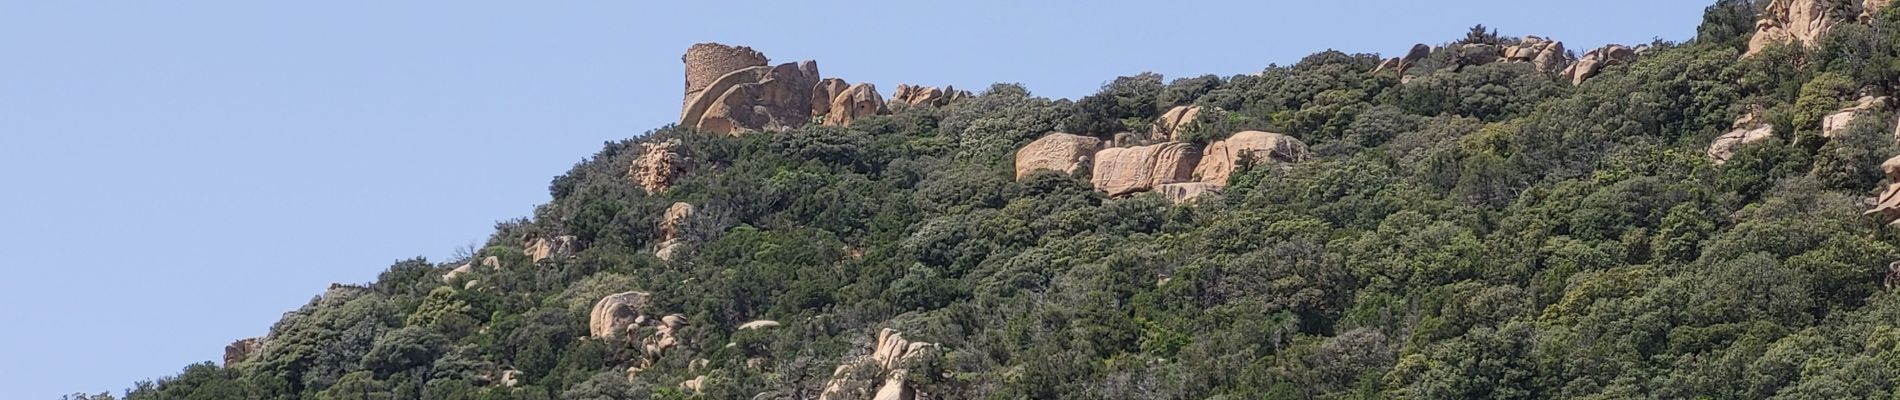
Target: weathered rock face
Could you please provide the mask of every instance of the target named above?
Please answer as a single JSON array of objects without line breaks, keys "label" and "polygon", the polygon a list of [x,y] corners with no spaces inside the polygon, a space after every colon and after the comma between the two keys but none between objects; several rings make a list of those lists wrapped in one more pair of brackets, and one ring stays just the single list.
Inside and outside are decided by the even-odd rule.
[{"label": "weathered rock face", "polygon": [[725,134],[735,134],[765,130],[783,130],[801,126],[811,120],[813,90],[819,81],[819,73],[815,62],[807,60],[799,63],[787,63],[772,68],[750,67],[729,73],[717,79],[689,104],[683,113],[681,124],[692,126],[702,131]]},{"label": "weathered rock face", "polygon": [[1397,64],[1396,69],[1399,75],[1404,75],[1404,71],[1430,55],[1432,48],[1426,44],[1420,43],[1413,46],[1404,57],[1400,58]]},{"label": "weathered rock face", "polygon": [[699,43],[690,47],[682,57],[685,68],[685,103],[689,104],[718,78],[729,73],[749,67],[765,66],[769,60],[763,54],[748,47],[741,46],[735,47],[717,43]]},{"label": "weathered rock face", "polygon": [[877,92],[875,86],[867,83],[859,83],[851,86],[832,99],[825,120],[825,125],[838,126],[849,126],[850,122],[866,117],[883,114],[888,112],[881,94]]},{"label": "weathered rock face", "polygon": [[1864,214],[1873,216],[1884,223],[1891,224],[1900,220],[1900,156],[1896,156],[1883,162],[1880,167],[1887,177],[1889,184],[1884,191],[1875,198],[1873,208]]},{"label": "weathered rock face", "polygon": [[[887,328],[880,331],[873,352],[870,356],[841,365],[834,373],[834,377],[825,386],[819,397],[820,400],[834,400],[846,398],[865,398],[867,394],[876,400],[911,400],[919,397],[916,388],[908,383],[909,371],[901,367],[907,361],[936,356],[942,352],[937,344],[908,341],[900,332]],[[874,379],[881,381],[875,393],[849,393],[844,387],[853,378],[847,373],[855,369],[870,369]]]},{"label": "weathered rock face", "polygon": [[223,359],[224,365],[228,367],[234,364],[245,361],[262,349],[264,343],[262,337],[257,338],[250,338],[238,340],[225,347]]},{"label": "weathered rock face", "polygon": [[471,272],[474,266],[473,262],[469,262],[456,267],[442,275],[440,279],[445,282],[450,281],[456,278]]},{"label": "weathered rock face", "polygon": [[1756,25],[1754,34],[1751,38],[1745,56],[1754,54],[1772,45],[1798,42],[1806,46],[1813,46],[1836,26],[1849,17],[1843,10],[1835,8],[1832,0],[1771,0],[1761,13]]},{"label": "weathered rock face", "polygon": [[707,377],[703,375],[696,377],[693,379],[682,382],[679,386],[679,388],[696,394],[703,393],[703,388]]},{"label": "weathered rock face", "polygon": [[945,105],[953,101],[973,96],[970,92],[957,90],[952,86],[946,86],[940,89],[935,87],[915,86],[900,84],[896,88],[891,101],[906,104],[913,106],[929,105],[940,106]]},{"label": "weathered rock face", "polygon": [[1774,137],[1773,127],[1754,113],[1750,113],[1737,120],[1730,132],[1717,137],[1711,144],[1706,154],[1718,165],[1724,163],[1733,156],[1734,148],[1742,144],[1758,141]]},{"label": "weathered rock face", "polygon": [[781,326],[779,322],[771,320],[756,320],[741,325],[736,329],[743,330],[747,330],[762,329]]},{"label": "weathered rock face", "polygon": [[695,215],[696,209],[693,205],[683,202],[676,202],[666,210],[658,227],[662,240],[669,240],[678,238],[684,235],[684,228],[690,218]]},{"label": "weathered rock face", "polygon": [[825,78],[818,82],[812,90],[810,102],[812,107],[811,116],[818,118],[823,118],[829,114],[832,100],[849,88],[849,84],[839,78]]},{"label": "weathered rock face", "polygon": [[1532,63],[1537,70],[1547,73],[1558,73],[1569,66],[1572,61],[1562,42],[1542,38],[1535,36],[1528,36],[1516,43],[1506,46],[1502,52],[1502,62]]},{"label": "weathered rock face", "polygon": [[1226,139],[1212,143],[1205,150],[1200,164],[1192,172],[1198,181],[1224,188],[1233,174],[1245,160],[1250,159],[1259,162],[1295,163],[1307,160],[1310,156],[1306,145],[1297,139],[1283,134],[1255,131],[1243,131],[1235,134]]},{"label": "weathered rock face", "polygon": [[656,194],[670,187],[674,180],[685,172],[686,158],[680,154],[678,148],[680,144],[676,139],[660,142],[643,144],[641,154],[632,164],[629,171],[629,176],[644,190],[650,194]]},{"label": "weathered rock face", "polygon": [[644,318],[644,313],[650,299],[650,293],[635,291],[630,291],[606,296],[597,302],[590,313],[589,330],[593,338],[611,339],[620,337]]},{"label": "weathered rock face", "polygon": [[1151,137],[1179,141],[1187,129],[1199,118],[1202,109],[1198,106],[1177,106],[1172,108],[1156,120],[1151,129]]},{"label": "weathered rock face", "polygon": [[655,326],[655,334],[642,340],[642,347],[650,359],[656,359],[663,355],[668,350],[680,344],[679,331],[688,324],[684,315],[678,314],[672,314],[661,318],[660,323]]},{"label": "weathered rock face", "polygon": [[522,372],[517,370],[507,370],[502,372],[500,379],[496,382],[503,387],[513,387],[518,386],[521,382]]},{"label": "weathered rock face", "polygon": [[1174,183],[1161,185],[1157,188],[1158,192],[1171,201],[1177,203],[1186,202],[1207,195],[1221,195],[1225,185],[1208,182],[1187,182],[1185,183]]},{"label": "weathered rock face", "polygon": [[1097,152],[1094,157],[1092,182],[1096,189],[1112,196],[1119,196],[1154,190],[1159,185],[1190,181],[1195,168],[1202,158],[1200,151],[1187,143],[1168,142],[1154,145],[1107,149]]},{"label": "weathered rock face", "polygon": [[1888,271],[1883,282],[1883,286],[1889,290],[1900,290],[1900,262],[1893,262],[1895,263],[1890,263]]},{"label": "weathered rock face", "polygon": [[1637,49],[1618,44],[1611,44],[1584,54],[1573,64],[1566,68],[1562,74],[1572,80],[1573,85],[1580,85],[1586,80],[1596,75],[1606,68],[1611,66],[1625,64],[1636,60],[1638,53]]},{"label": "weathered rock face", "polygon": [[536,263],[558,256],[566,256],[571,255],[579,251],[578,237],[569,235],[562,235],[551,239],[543,238],[537,238],[532,240],[525,245],[527,255]]},{"label": "weathered rock face", "polygon": [[1027,145],[1017,152],[1015,162],[1016,179],[1022,179],[1038,170],[1047,169],[1073,174],[1080,166],[1089,161],[1091,156],[1102,148],[1102,142],[1099,138],[1062,133],[1052,133]]},{"label": "weathered rock face", "polygon": [[1889,108],[1891,103],[1890,98],[1886,97],[1879,97],[1867,96],[1858,100],[1855,105],[1826,116],[1823,121],[1822,132],[1822,137],[1834,138],[1851,125],[1860,114],[1877,112]]}]

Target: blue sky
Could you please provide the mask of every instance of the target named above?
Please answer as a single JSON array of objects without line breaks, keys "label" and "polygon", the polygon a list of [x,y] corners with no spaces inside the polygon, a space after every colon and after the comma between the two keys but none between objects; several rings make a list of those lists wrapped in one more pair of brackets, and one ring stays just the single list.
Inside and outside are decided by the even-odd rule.
[{"label": "blue sky", "polygon": [[1400,54],[1413,43],[1451,41],[1479,22],[1508,34],[1554,37],[1578,52],[1603,44],[1690,39],[1707,2],[1610,0],[1574,2],[1366,0],[1349,2],[1231,1],[1192,2],[1070,1],[843,2],[827,0],[656,4],[652,1],[90,1],[0,0],[0,233],[0,398],[50,398],[77,391],[118,393],[135,381],[173,374],[188,363],[217,359],[233,339],[263,335],[282,314],[305,303],[331,282],[367,282],[396,260],[423,255],[438,261],[487,237],[495,221],[524,216],[547,199],[547,182],[609,141],[638,135],[676,119],[683,85],[680,55],[691,43],[713,41],[753,46],[779,62],[816,58],[824,75],[890,89],[901,83],[983,88],[994,82],[1021,82],[1038,95],[1073,98],[1089,94],[1114,77],[1151,70],[1172,77],[1248,73],[1325,49]]}]

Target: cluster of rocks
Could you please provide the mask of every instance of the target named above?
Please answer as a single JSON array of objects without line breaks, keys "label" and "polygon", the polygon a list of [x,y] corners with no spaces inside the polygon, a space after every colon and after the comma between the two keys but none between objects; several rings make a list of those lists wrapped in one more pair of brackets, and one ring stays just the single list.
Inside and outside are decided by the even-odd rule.
[{"label": "cluster of rocks", "polygon": [[[472,273],[477,265],[486,268],[500,268],[500,263],[499,258],[494,256],[489,256],[481,259],[478,265],[473,259],[464,263],[448,271],[441,276],[440,280],[444,282],[449,282],[462,276]],[[474,287],[478,283],[471,280],[464,284],[465,289]]]},{"label": "cluster of rocks", "polygon": [[570,235],[563,235],[550,238],[534,238],[524,243],[524,251],[530,257],[531,261],[537,263],[559,256],[571,256],[579,252],[580,246],[578,237]]},{"label": "cluster of rocks", "polygon": [[1201,115],[1202,110],[1201,106],[1176,106],[1163,114],[1152,124],[1150,137],[1178,141],[1188,131]]},{"label": "cluster of rocks", "polygon": [[[906,339],[901,332],[886,327],[879,332],[873,351],[870,355],[839,366],[820,394],[819,400],[861,399],[866,398],[877,400],[914,400],[922,397],[909,380],[909,372],[904,366],[914,361],[941,355],[941,348],[934,343],[914,342]],[[875,392],[869,392],[869,386],[853,385],[864,381],[877,382]]]},{"label": "cluster of rocks", "polygon": [[1574,85],[1578,85],[1610,66],[1633,62],[1646,46],[1629,46],[1612,44],[1587,52],[1582,57],[1572,57],[1562,42],[1535,36],[1527,37],[1499,44],[1477,43],[1466,43],[1451,47],[1436,49],[1424,44],[1415,44],[1405,56],[1386,60],[1373,70],[1375,74],[1389,69],[1394,70],[1403,78],[1405,69],[1438,51],[1450,51],[1453,69],[1497,63],[1530,63],[1536,70],[1570,80]]},{"label": "cluster of rocks", "polygon": [[[1874,113],[1892,108],[1892,99],[1884,96],[1863,96],[1852,105],[1824,117],[1822,127],[1822,136],[1830,139],[1838,137],[1847,128],[1862,115]],[[1900,140],[1900,131],[1896,131],[1896,140]]]},{"label": "cluster of rocks", "polygon": [[655,249],[655,256],[663,260],[671,261],[684,249],[686,241],[685,237],[687,224],[696,214],[696,209],[693,205],[683,202],[676,202],[666,210],[658,227],[660,235],[660,242]]},{"label": "cluster of rocks", "polygon": [[972,93],[955,89],[952,85],[941,88],[900,84],[896,88],[891,100],[894,102],[906,104],[912,106],[929,105],[942,106],[956,100],[972,97]]},{"label": "cluster of rocks", "polygon": [[624,340],[638,345],[645,357],[627,370],[629,379],[649,367],[669,350],[683,343],[679,331],[687,325],[686,316],[679,314],[672,314],[657,318],[650,318],[646,310],[652,297],[648,292],[630,291],[609,295],[596,302],[589,315],[589,333],[592,338],[603,340]]},{"label": "cluster of rocks", "polygon": [[[771,66],[765,55],[748,47],[701,42],[690,47],[682,58],[685,65],[686,86],[679,125],[706,132],[729,134],[763,131],[780,131],[799,127],[813,122],[842,126],[862,117],[890,113],[884,99],[874,85],[868,83],[850,84],[840,79],[822,77],[815,61],[808,60]],[[912,105],[930,104],[941,105],[953,100],[970,96],[969,92],[959,91],[947,87],[942,89],[900,85],[894,99]]]},{"label": "cluster of rocks", "polygon": [[1872,209],[1865,212],[1866,215],[1874,216],[1884,223],[1892,224],[1896,221],[1900,221],[1900,156],[1896,156],[1885,161],[1879,166],[1890,182],[1885,190],[1872,200],[1873,205]]},{"label": "cluster of rocks", "polygon": [[1305,143],[1284,134],[1255,131],[1244,131],[1202,147],[1183,142],[1171,141],[1147,145],[1103,148],[1101,139],[1065,133],[1052,133],[1029,144],[1016,153],[1015,174],[1020,179],[1044,169],[1072,173],[1087,165],[1091,165],[1091,181],[1095,189],[1111,196],[1123,196],[1145,192],[1158,192],[1174,201],[1187,201],[1202,195],[1220,193],[1231,176],[1246,159],[1261,162],[1293,163],[1306,160],[1309,156]]},{"label": "cluster of rocks", "polygon": [[1733,157],[1735,148],[1741,145],[1767,139],[1774,137],[1773,126],[1762,117],[1762,111],[1758,109],[1745,114],[1732,124],[1730,131],[1719,136],[1713,141],[1706,152],[1715,164],[1721,164]]},{"label": "cluster of rocks", "polygon": [[223,361],[224,365],[228,367],[247,360],[252,356],[258,353],[264,347],[264,338],[260,337],[256,337],[237,340],[226,346],[224,350]]},{"label": "cluster of rocks", "polygon": [[639,186],[649,194],[657,194],[670,187],[685,171],[687,160],[680,152],[680,142],[676,140],[667,140],[642,144],[640,154],[629,168],[629,177]]},{"label": "cluster of rocks", "polygon": [[1832,0],[1771,0],[1762,10],[1744,56],[1755,54],[1771,46],[1795,43],[1809,47],[1814,46],[1837,26],[1856,21],[1869,22],[1891,4],[1892,0],[1863,0],[1843,6]]}]

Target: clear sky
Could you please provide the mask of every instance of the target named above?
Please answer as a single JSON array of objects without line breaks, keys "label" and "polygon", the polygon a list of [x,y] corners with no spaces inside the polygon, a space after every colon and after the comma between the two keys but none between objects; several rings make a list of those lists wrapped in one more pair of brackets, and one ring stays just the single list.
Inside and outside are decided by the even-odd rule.
[{"label": "clear sky", "polygon": [[77,391],[118,393],[137,380],[170,375],[189,363],[218,359],[233,339],[264,335],[281,314],[304,304],[331,282],[368,282],[394,261],[422,255],[437,261],[486,238],[496,221],[527,215],[546,199],[548,181],[610,141],[636,136],[677,119],[683,85],[680,55],[693,42],[714,41],[752,46],[779,62],[816,58],[825,76],[878,84],[887,94],[898,83],[984,88],[993,82],[1020,82],[1041,96],[1075,98],[1092,93],[1106,80],[1147,70],[1175,77],[1249,73],[1326,49],[1399,54],[1415,43],[1459,39],[1470,25],[1484,23],[1507,34],[1556,37],[1578,53],[1602,44],[1691,39],[1705,1],[1604,0],[1581,2],[1367,0],[1357,1],[1033,1],[851,2],[820,0],[752,2],[566,1],[204,1],[0,0],[0,273],[0,398],[43,399]]}]

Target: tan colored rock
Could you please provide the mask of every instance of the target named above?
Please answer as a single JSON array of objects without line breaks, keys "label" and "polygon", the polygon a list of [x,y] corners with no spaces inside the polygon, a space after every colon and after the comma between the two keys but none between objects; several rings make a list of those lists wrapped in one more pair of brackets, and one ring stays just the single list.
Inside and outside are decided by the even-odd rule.
[{"label": "tan colored rock", "polygon": [[507,370],[502,372],[501,379],[497,382],[504,387],[513,387],[518,386],[521,382],[522,372],[517,370]]},{"label": "tan colored rock", "polygon": [[474,265],[471,261],[470,263],[465,263],[448,271],[441,276],[440,280],[445,282],[450,281],[458,277],[466,274],[472,272]]},{"label": "tan colored rock", "polygon": [[1220,195],[1224,189],[1224,185],[1206,182],[1185,182],[1160,185],[1156,190],[1172,202],[1179,203],[1187,202],[1205,195]]},{"label": "tan colored rock", "polygon": [[825,121],[825,125],[836,126],[849,126],[850,122],[866,117],[888,113],[881,94],[877,92],[875,86],[867,83],[859,83],[851,86],[832,100]]},{"label": "tan colored rock", "polygon": [[771,320],[756,320],[740,325],[737,330],[749,330],[771,328],[780,326],[779,322]]},{"label": "tan colored rock", "polygon": [[1723,164],[1733,156],[1734,148],[1743,144],[1750,143],[1774,137],[1773,127],[1765,121],[1761,121],[1758,115],[1752,113],[1739,119],[1733,126],[1733,130],[1717,137],[1711,144],[1706,153],[1718,165]]},{"label": "tan colored rock", "polygon": [[247,360],[252,356],[258,353],[262,348],[264,343],[262,337],[255,337],[235,341],[225,347],[223,359],[224,365],[228,367]]},{"label": "tan colored rock", "polygon": [[1893,262],[1895,263],[1890,263],[1888,271],[1883,281],[1883,286],[1888,290],[1900,290],[1900,262]]},{"label": "tan colored rock", "polygon": [[498,268],[501,266],[499,258],[495,256],[489,256],[484,258],[483,258],[480,264],[481,266],[491,268]]},{"label": "tan colored rock", "polygon": [[1200,116],[1202,109],[1198,106],[1177,106],[1172,108],[1156,120],[1151,129],[1151,137],[1158,138],[1164,138],[1174,141],[1180,141],[1181,137]]},{"label": "tan colored rock", "polygon": [[578,237],[570,235],[562,235],[552,239],[542,238],[534,239],[524,246],[532,261],[537,263],[558,256],[566,256],[571,255],[579,251]]},{"label": "tan colored rock", "polygon": [[915,86],[900,84],[892,96],[892,102],[902,103],[914,106],[928,105],[943,106],[954,100],[971,97],[970,93],[966,91],[960,91],[951,86],[946,86],[940,89],[935,87]]},{"label": "tan colored rock", "polygon": [[1538,71],[1548,73],[1558,73],[1569,67],[1572,61],[1562,42],[1542,38],[1535,36],[1528,36],[1514,44],[1504,47],[1502,61],[1520,63],[1531,63]]},{"label": "tan colored rock", "polygon": [[1822,136],[1828,138],[1834,138],[1851,125],[1858,115],[1888,109],[1891,103],[1890,98],[1884,97],[1865,96],[1857,101],[1855,105],[1836,112],[1825,117],[1823,121]]},{"label": "tan colored rock", "polygon": [[1397,68],[1400,64],[1401,58],[1394,57],[1394,58],[1385,59],[1372,70],[1371,74],[1376,75],[1387,70],[1397,70]]},{"label": "tan colored rock", "polygon": [[606,296],[597,302],[590,313],[589,328],[591,337],[603,339],[612,339],[621,337],[630,327],[636,326],[643,318],[645,310],[650,301],[651,294],[644,292],[630,291]]},{"label": "tan colored rock", "polygon": [[807,60],[799,63],[785,63],[769,69],[762,67],[752,67],[733,72],[717,80],[694,102],[683,113],[681,123],[709,133],[734,134],[762,131],[779,131],[802,126],[811,120],[813,92],[819,80],[816,62]]},{"label": "tan colored rock", "polygon": [[1062,133],[1051,133],[1025,146],[1016,153],[1015,164],[1016,178],[1020,180],[1039,170],[1047,169],[1067,173],[1073,173],[1083,165],[1089,162],[1091,156],[1102,148],[1102,142],[1099,138]]},{"label": "tan colored rock", "polygon": [[[700,129],[716,129],[718,126],[705,126],[708,112],[716,113],[711,124],[717,124],[720,119],[731,119],[735,108],[742,107],[746,96],[750,96],[756,83],[768,77],[773,69],[766,66],[755,66],[732,71],[715,79],[689,100],[682,110],[680,125]],[[729,95],[735,88],[746,87],[738,90],[746,93],[739,95]]]},{"label": "tan colored rock", "polygon": [[873,397],[873,400],[914,400],[916,397],[916,391],[908,382],[908,370],[895,370],[885,380]]},{"label": "tan colored rock", "polygon": [[717,43],[699,43],[690,47],[682,57],[682,61],[685,65],[685,103],[690,103],[718,78],[731,72],[750,67],[767,65],[768,60],[763,54],[748,47],[741,46],[735,47]]},{"label": "tan colored rock", "polygon": [[1209,144],[1203,153],[1202,161],[1192,174],[1198,182],[1208,183],[1224,188],[1234,172],[1239,169],[1244,160],[1251,159],[1257,162],[1296,163],[1307,160],[1310,156],[1306,145],[1297,139],[1284,134],[1255,131],[1243,131],[1235,134],[1226,139]]},{"label": "tan colored rock", "polygon": [[1861,7],[1860,21],[1864,23],[1869,23],[1878,18],[1881,12],[1891,4],[1893,0],[1862,0],[1860,5]]},{"label": "tan colored rock", "polygon": [[1761,13],[1744,56],[1752,55],[1772,45],[1794,43],[1798,42],[1805,46],[1815,46],[1829,31],[1851,16],[1834,7],[1832,0],[1771,0]]},{"label": "tan colored rock", "polygon": [[686,241],[678,238],[663,241],[655,247],[655,257],[665,261],[672,261],[684,253]]},{"label": "tan colored rock", "polygon": [[694,216],[696,208],[689,203],[681,202],[675,202],[664,213],[658,228],[662,240],[671,240],[679,238],[685,234],[684,230],[688,220]]},{"label": "tan colored rock", "polygon": [[1430,56],[1432,49],[1430,46],[1420,43],[1413,46],[1404,57],[1401,57],[1396,67],[1397,75],[1404,76],[1404,71],[1420,61]]},{"label": "tan colored rock", "polygon": [[1883,162],[1880,167],[1883,172],[1887,177],[1889,183],[1885,190],[1874,199],[1873,209],[1865,211],[1865,215],[1877,217],[1882,223],[1890,224],[1900,221],[1900,156],[1896,156]]},{"label": "tan colored rock", "polygon": [[676,139],[659,142],[642,144],[641,156],[635,159],[629,171],[629,176],[644,190],[650,194],[657,194],[670,187],[674,180],[685,173],[686,159],[678,150],[680,144]]},{"label": "tan colored rock", "polygon": [[1611,44],[1584,54],[1573,64],[1566,68],[1562,74],[1571,79],[1574,85],[1580,85],[1586,80],[1596,75],[1606,68],[1635,61],[1638,53],[1634,48],[1618,44]]},{"label": "tan colored rock", "polygon": [[696,394],[703,393],[703,389],[707,379],[707,377],[703,375],[696,377],[693,379],[682,382],[679,386],[679,388]]},{"label": "tan colored rock", "polygon": [[817,83],[812,90],[811,99],[812,110],[811,114],[814,118],[822,121],[829,113],[832,100],[849,88],[849,84],[838,78],[825,78]]},{"label": "tan colored rock", "polygon": [[1097,190],[1113,196],[1120,196],[1152,190],[1159,185],[1190,181],[1197,164],[1202,160],[1201,152],[1192,145],[1176,142],[1169,142],[1154,145],[1106,149],[1096,153],[1094,158],[1092,182]]},{"label": "tan colored rock", "polygon": [[[864,398],[868,395],[876,400],[910,400],[919,397],[916,388],[909,384],[909,371],[901,368],[904,362],[923,357],[935,357],[940,351],[936,344],[909,341],[898,331],[886,328],[879,332],[873,351],[869,356],[840,365],[834,372],[833,377],[823,388],[819,400],[833,400],[845,398]],[[876,393],[848,393],[844,388],[852,378],[850,370],[868,368],[874,373],[873,378],[880,382]]]}]

